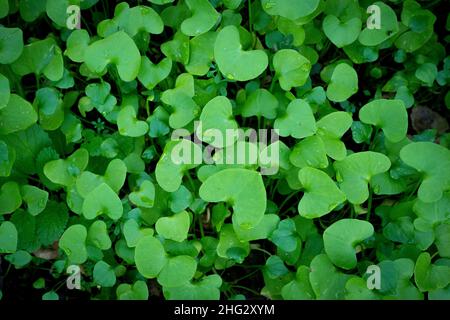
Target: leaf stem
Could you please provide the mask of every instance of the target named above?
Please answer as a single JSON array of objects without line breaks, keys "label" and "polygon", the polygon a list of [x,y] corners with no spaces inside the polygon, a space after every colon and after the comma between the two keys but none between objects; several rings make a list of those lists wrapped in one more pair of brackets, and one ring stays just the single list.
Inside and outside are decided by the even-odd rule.
[{"label": "leaf stem", "polygon": [[295,192],[293,193],[292,193],[284,199],[284,200],[281,204],[278,211],[281,212],[281,210],[286,203],[294,196],[298,193]]},{"label": "leaf stem", "polygon": [[372,209],[373,193],[372,188],[369,187],[369,192],[368,207],[368,211],[366,216],[366,220],[369,221],[370,221],[370,220]]},{"label": "leaf stem", "polygon": [[249,23],[249,27],[250,33],[253,33],[253,21],[252,23],[253,17],[251,5],[251,0],[248,0],[248,9]]},{"label": "leaf stem", "polygon": [[237,285],[232,285],[233,288],[237,288],[247,290],[247,291],[252,293],[257,296],[258,296],[262,295],[258,292],[254,290],[243,286]]}]

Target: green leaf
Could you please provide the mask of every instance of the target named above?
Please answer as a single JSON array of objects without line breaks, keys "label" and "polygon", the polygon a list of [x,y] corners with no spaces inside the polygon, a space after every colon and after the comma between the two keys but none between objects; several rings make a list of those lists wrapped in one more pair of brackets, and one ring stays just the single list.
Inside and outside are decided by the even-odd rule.
[{"label": "green leaf", "polygon": [[0,253],[12,253],[16,252],[17,248],[18,238],[18,234],[17,230],[15,226],[12,222],[6,221],[4,221],[0,226]]},{"label": "green leaf", "polygon": [[416,142],[406,145],[400,152],[400,157],[402,161],[422,174],[422,182],[419,188],[418,193],[419,199],[428,203],[437,201],[441,198],[444,191],[450,190],[450,151],[442,146],[429,142]]},{"label": "green leaf", "polygon": [[142,238],[138,243],[135,250],[135,260],[136,266],[140,274],[147,278],[156,278],[161,271],[167,263],[168,259],[163,246],[160,241],[153,237],[149,235]]},{"label": "green leaf", "polygon": [[287,108],[286,113],[280,116],[276,119],[274,124],[274,128],[279,130],[279,135],[283,137],[291,136],[297,139],[306,138],[304,137],[312,136],[317,130],[316,122],[313,113],[309,104],[304,100],[297,99],[290,102]]},{"label": "green leaf", "polygon": [[351,115],[345,112],[334,112],[327,115],[320,119],[317,123],[317,132],[318,136],[322,139],[327,155],[336,160],[343,160],[347,154],[347,149],[346,151],[345,145],[340,139],[351,126],[353,121]]},{"label": "green leaf", "polygon": [[66,229],[59,241],[59,246],[65,253],[68,257],[69,263],[74,264],[82,264],[86,261],[88,257],[87,250],[85,244],[87,236],[87,230],[83,225],[77,224],[78,225],[73,225]]},{"label": "green leaf", "polygon": [[67,39],[66,45],[66,49],[64,53],[67,56],[73,61],[79,63],[84,62],[85,51],[89,45],[90,41],[89,33],[83,29],[77,29],[72,32]]},{"label": "green leaf", "polygon": [[2,26],[0,29],[0,64],[10,64],[17,60],[22,53],[24,47],[22,30],[18,28],[7,28]]},{"label": "green leaf", "polygon": [[239,31],[236,27],[230,25],[222,29],[219,33],[217,37],[214,49],[214,55],[219,68],[223,75],[230,80],[243,81],[247,81],[256,78],[264,72],[268,65],[268,59],[267,55],[264,51],[260,50],[243,51],[240,38]]},{"label": "green leaf", "polygon": [[266,207],[266,193],[263,181],[261,175],[256,172],[244,169],[225,169],[214,174],[204,181],[199,190],[199,194],[202,199],[208,202],[226,202],[234,208],[233,219],[242,229],[250,229],[257,226],[263,217]]},{"label": "green leaf", "polygon": [[220,288],[222,284],[222,280],[219,275],[214,274],[207,276],[203,277],[200,281],[194,283],[190,282],[182,286],[174,287],[163,287],[163,290],[165,298],[171,300],[220,300]]},{"label": "green leaf", "polygon": [[157,220],[155,227],[157,232],[166,239],[170,239],[178,242],[182,242],[187,238],[190,225],[191,221],[188,211],[184,211],[177,213],[172,216],[168,217],[162,217]]},{"label": "green leaf", "polygon": [[8,103],[4,108],[0,109],[0,134],[4,135],[19,131],[24,130],[28,128],[36,122],[38,118],[36,112],[30,103],[19,96],[15,94],[11,94]]},{"label": "green leaf", "polygon": [[10,90],[10,86],[9,79],[2,74],[0,72],[0,109],[2,109],[6,107],[7,106],[11,95]]},{"label": "green leaf", "polygon": [[347,197],[348,201],[354,204],[360,204],[367,200],[369,196],[368,184],[370,183],[372,177],[376,175],[388,171],[391,165],[389,158],[380,153],[368,151],[351,154],[341,161],[337,161],[333,164],[336,171],[336,177],[340,187]]},{"label": "green leaf", "polygon": [[76,151],[66,159],[60,159],[51,161],[46,163],[43,169],[45,175],[48,179],[54,183],[59,184],[65,186],[70,186],[74,184],[78,175],[85,169],[88,163],[89,157],[89,152],[85,149],[81,148],[76,150]]},{"label": "green leaf", "polygon": [[149,291],[146,282],[144,281],[138,280],[140,281],[136,281],[133,285],[123,283],[118,286],[116,290],[116,294],[119,300],[148,300],[149,295]]},{"label": "green leaf", "polygon": [[296,20],[302,17],[306,17],[315,11],[320,4],[320,0],[310,0],[294,2],[287,0],[261,0],[262,7],[268,14],[273,15],[278,15],[286,18],[292,20]]},{"label": "green leaf", "polygon": [[289,159],[291,163],[295,166],[300,168],[307,167],[324,168],[328,167],[328,160],[326,152],[325,145],[322,139],[317,136],[306,137],[303,141],[302,139],[297,145],[296,144],[290,154]]},{"label": "green leaf", "polygon": [[107,226],[105,222],[100,220],[95,220],[90,226],[88,230],[87,239],[88,243],[93,245],[99,249],[102,250],[107,250],[111,248],[111,240],[108,234],[108,231]]},{"label": "green leaf", "polygon": [[331,42],[339,48],[341,48],[351,44],[357,40],[361,30],[362,22],[360,18],[356,17],[343,21],[334,15],[331,14],[326,16],[323,21],[323,30],[325,34],[330,40]]},{"label": "green leaf", "polygon": [[129,194],[129,198],[131,202],[137,206],[146,208],[150,208],[153,207],[154,203],[155,195],[155,188],[152,182],[147,180],[142,182],[138,191],[135,191]]},{"label": "green leaf", "polygon": [[369,28],[367,27],[363,29],[358,38],[360,43],[365,46],[375,46],[379,45],[388,39],[396,35],[399,30],[399,28],[396,14],[394,10],[386,4],[380,1],[378,1],[372,4],[379,7],[380,13],[380,28]]},{"label": "green leaf", "polygon": [[138,223],[133,219],[128,219],[123,226],[123,233],[128,246],[128,247],[132,248],[135,247],[142,238],[148,235],[153,235],[153,229],[148,229],[140,228]]},{"label": "green leaf", "polygon": [[309,279],[310,271],[308,267],[304,266],[299,266],[296,273],[296,278],[287,284],[283,286],[281,293],[283,299],[288,300],[311,300],[315,298],[315,295],[310,283]]},{"label": "green leaf", "polygon": [[64,231],[66,226],[69,219],[69,216],[67,208],[64,203],[58,203],[50,200],[47,206],[36,218],[36,237],[42,245],[51,245],[60,238]]},{"label": "green leaf", "polygon": [[14,265],[16,269],[20,269],[26,266],[31,262],[32,258],[32,257],[28,252],[21,250],[18,251],[12,254],[5,256],[5,260],[9,261],[12,265]]},{"label": "green leaf", "polygon": [[158,64],[154,64],[150,61],[148,57],[144,56],[141,61],[140,69],[138,75],[138,79],[146,88],[150,90],[157,86],[160,82],[167,78],[172,68],[172,60],[169,58],[165,58],[161,60]]},{"label": "green leaf", "polygon": [[181,26],[181,30],[185,35],[190,36],[197,36],[206,32],[212,29],[219,19],[220,15],[214,8],[208,0],[186,0],[187,5],[192,14],[192,16],[182,22]]},{"label": "green leaf", "polygon": [[145,135],[149,129],[148,125],[145,121],[141,121],[136,118],[136,112],[134,108],[130,105],[121,109],[117,117],[117,123],[120,134],[126,136],[135,137],[139,137]]},{"label": "green leaf", "polygon": [[8,214],[13,212],[21,206],[22,202],[22,198],[19,186],[16,182],[10,181],[3,184],[0,189],[0,215]]},{"label": "green leaf", "polygon": [[299,179],[303,186],[305,191],[303,196],[300,201],[298,207],[299,214],[304,217],[309,219],[318,218],[330,212],[340,204],[346,200],[345,194],[341,191],[339,189],[334,181],[324,172],[313,168],[306,167],[299,171]]},{"label": "green leaf", "polygon": [[341,102],[345,101],[353,95],[358,91],[358,76],[356,72],[352,67],[345,63],[340,63],[335,67],[331,77],[331,80],[327,88],[326,92],[328,99],[334,102]]},{"label": "green leaf", "polygon": [[106,183],[102,183],[88,194],[85,199],[83,203],[82,211],[85,218],[90,220],[94,219],[100,215],[104,214],[108,216],[113,220],[117,220],[122,217],[123,211],[123,207],[119,197],[117,195]]},{"label": "green leaf", "polygon": [[212,31],[202,34],[191,39],[189,43],[190,51],[189,63],[185,66],[187,71],[192,75],[203,76],[207,74],[210,69],[211,64],[214,59],[214,45],[216,40],[217,34],[216,32],[210,32]]},{"label": "green leaf", "polygon": [[237,236],[233,229],[233,226],[229,224],[225,224],[221,229],[219,235],[219,242],[217,246],[217,255],[220,257],[233,260],[241,264],[248,255],[250,251],[250,244],[246,241],[241,241]]},{"label": "green leaf", "polygon": [[420,291],[424,292],[432,290],[445,288],[446,286],[450,284],[450,267],[445,265],[441,265],[431,264],[431,255],[427,252],[422,252],[417,260],[414,271],[414,275],[415,281]]},{"label": "green leaf", "polygon": [[260,117],[262,116],[268,119],[276,119],[277,111],[279,103],[275,96],[271,94],[268,90],[264,89],[256,89],[246,99],[241,111],[243,117],[248,117],[255,116]]},{"label": "green leaf", "polygon": [[291,218],[280,221],[280,222],[277,228],[270,237],[270,239],[277,247],[286,252],[290,252],[294,251],[297,247],[297,243],[298,237],[296,234],[296,227],[294,222]]},{"label": "green leaf", "polygon": [[311,263],[310,267],[311,271],[309,275],[311,286],[316,296],[316,299],[325,300],[340,300],[344,299],[345,291],[345,285],[351,276],[340,272],[335,268],[327,255],[323,254],[316,255]]},{"label": "green leaf", "polygon": [[399,142],[405,138],[408,128],[408,117],[405,106],[401,100],[394,100],[378,99],[367,104],[362,107],[359,112],[359,117],[362,122],[376,126],[382,129],[387,139],[394,143]]},{"label": "green leaf", "polygon": [[15,162],[16,158],[16,153],[14,148],[12,148],[2,140],[0,140],[0,176],[3,177],[7,177],[11,174],[11,170]]},{"label": "green leaf", "polygon": [[124,31],[119,31],[103,39],[95,42],[89,45],[85,52],[85,56],[84,59],[87,66],[92,72],[99,74],[103,72],[109,63],[113,63],[117,68],[118,74],[123,81],[131,81],[135,79],[139,72],[141,61],[141,57],[139,51],[134,42]]},{"label": "green leaf", "polygon": [[276,52],[273,58],[273,64],[276,72],[276,76],[280,83],[281,88],[286,91],[290,91],[292,87],[299,87],[305,84],[308,78],[311,69],[311,65],[310,61],[295,50],[289,49],[283,49]]},{"label": "green leaf", "polygon": [[366,239],[372,236],[374,232],[374,228],[370,222],[354,219],[342,219],[334,223],[325,230],[323,235],[325,252],[332,262],[339,267],[348,270],[353,269],[357,263],[355,248],[356,245]]},{"label": "green leaf", "polygon": [[105,287],[113,287],[116,282],[116,276],[113,268],[107,263],[103,261],[100,261],[95,264],[93,271],[93,275],[94,283],[95,283],[100,286]]},{"label": "green leaf", "polygon": [[157,280],[164,288],[169,287],[179,287],[189,282],[193,278],[195,273],[197,269],[197,262],[193,257],[184,255],[179,255],[181,256],[170,257],[158,276]]}]

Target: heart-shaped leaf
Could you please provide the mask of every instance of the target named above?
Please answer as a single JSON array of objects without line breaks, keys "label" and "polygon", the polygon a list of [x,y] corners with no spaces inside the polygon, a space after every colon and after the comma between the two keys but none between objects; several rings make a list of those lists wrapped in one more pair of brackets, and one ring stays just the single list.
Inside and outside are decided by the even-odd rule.
[{"label": "heart-shaped leaf", "polygon": [[386,4],[380,1],[375,2],[371,5],[378,7],[380,18],[380,28],[375,28],[368,23],[368,27],[362,30],[362,31],[359,35],[359,42],[365,46],[375,46],[379,45],[388,39],[392,37],[398,33],[399,27],[396,14],[394,10]]},{"label": "heart-shaped leaf", "polygon": [[134,137],[139,137],[145,135],[149,129],[148,125],[145,121],[141,121],[136,118],[136,112],[133,106],[129,105],[121,109],[117,117],[117,123],[119,130],[120,134],[127,136]]},{"label": "heart-shaped leaf", "polygon": [[60,159],[51,161],[46,163],[43,170],[45,175],[48,179],[54,183],[60,184],[64,186],[70,186],[75,183],[77,177],[86,167],[88,163],[89,157],[89,152],[85,149],[81,148],[76,150],[76,151],[66,159]]},{"label": "heart-shaped leaf", "polygon": [[256,172],[244,169],[225,169],[209,177],[201,186],[199,192],[201,198],[208,202],[226,202],[232,206],[234,211],[233,215],[233,219],[242,229],[250,229],[256,227],[263,217],[266,209],[266,191],[260,174]]},{"label": "heart-shaped leaf", "polygon": [[95,265],[93,271],[93,275],[94,283],[95,283],[100,286],[105,287],[112,287],[115,285],[116,281],[116,275],[113,268],[107,263],[103,261],[98,261]]},{"label": "heart-shaped leaf", "polygon": [[5,183],[4,183],[0,189],[0,215],[8,214],[13,212],[21,206],[22,202],[22,198],[19,186],[16,182],[10,181]]},{"label": "heart-shaped leaf", "polygon": [[362,107],[359,112],[359,117],[362,122],[376,126],[382,129],[387,139],[394,143],[399,142],[405,138],[408,128],[408,117],[406,109],[403,102],[400,100],[377,99],[367,104]]},{"label": "heart-shaped leaf", "polygon": [[107,226],[105,222],[100,220],[95,220],[91,225],[88,230],[87,238],[87,242],[101,250],[106,250],[110,249],[112,244],[108,232]]},{"label": "heart-shaped leaf", "polygon": [[335,222],[325,230],[323,235],[325,252],[332,262],[339,267],[348,270],[352,269],[356,266],[357,262],[355,246],[359,243],[373,235],[374,229],[370,222],[354,219],[343,219]]},{"label": "heart-shaped leaf", "polygon": [[411,167],[421,172],[423,176],[422,181],[418,191],[418,196],[421,201],[428,203],[438,201],[442,196],[444,191],[450,190],[450,151],[442,146],[429,142],[417,142],[404,146],[400,152],[401,160]]},{"label": "heart-shaped leaf", "polygon": [[187,237],[191,221],[190,222],[190,217],[187,211],[183,211],[173,215],[169,217],[162,217],[157,220],[155,227],[157,232],[165,238],[179,242],[184,241]]},{"label": "heart-shaped leaf", "polygon": [[358,76],[356,72],[352,67],[345,63],[340,63],[335,67],[331,77],[331,80],[327,88],[326,92],[328,99],[334,102],[343,102],[349,98],[358,91]]},{"label": "heart-shaped leaf", "polygon": [[32,105],[21,97],[15,94],[11,94],[8,102],[6,106],[0,109],[0,134],[4,135],[19,131],[24,130],[36,123],[38,118],[37,114]]},{"label": "heart-shaped leaf", "polygon": [[323,21],[323,30],[325,34],[330,40],[334,44],[339,48],[352,44],[358,37],[360,33],[362,25],[362,21],[357,17],[350,19],[346,21],[342,21],[334,15],[327,15]]},{"label": "heart-shaped leaf", "polygon": [[9,64],[17,60],[22,53],[24,47],[22,30],[18,28],[7,28],[2,26],[0,29],[0,64]]},{"label": "heart-shaped leaf", "polygon": [[304,190],[304,194],[299,203],[298,208],[299,214],[304,217],[309,219],[318,218],[330,212],[340,204],[346,200],[345,194],[338,188],[336,184],[324,171],[312,168],[306,167],[299,171],[299,179],[303,186]]},{"label": "heart-shaped leaf", "polygon": [[341,161],[336,161],[334,164],[337,180],[342,190],[346,195],[349,202],[356,204],[360,204],[367,200],[369,196],[368,184],[373,176],[388,171],[391,165],[389,158],[383,154],[370,151],[355,153],[348,156]]},{"label": "heart-shaped leaf", "polygon": [[318,136],[322,139],[327,155],[335,160],[340,160],[344,159],[347,154],[347,151],[344,143],[340,139],[351,126],[353,122],[352,116],[345,112],[333,112],[320,119],[317,123],[317,132]]},{"label": "heart-shaped leaf", "polygon": [[316,10],[320,3],[320,0],[313,0],[297,1],[293,2],[289,0],[262,0],[261,3],[264,10],[271,15],[278,15],[286,18],[292,20],[296,20],[302,17],[308,16]]},{"label": "heart-shaped leaf", "polygon": [[142,238],[138,243],[135,249],[135,256],[134,256],[137,269],[144,277],[149,278],[156,278],[166,264],[168,260],[168,258],[161,242],[154,237],[149,235]]},{"label": "heart-shaped leaf", "polygon": [[238,125],[233,116],[231,101],[227,97],[219,96],[209,101],[204,107],[200,116],[201,126],[197,128],[197,136],[199,136],[201,140],[215,147],[220,148],[234,144],[235,140],[235,137],[229,137],[226,130],[234,130],[238,128]]},{"label": "heart-shaped leaf", "polygon": [[87,250],[85,244],[87,236],[87,231],[84,225],[77,224],[71,226],[65,230],[59,241],[59,247],[64,251],[68,258],[69,263],[76,264],[83,264],[87,260],[88,256]]},{"label": "heart-shaped leaf", "polygon": [[432,290],[445,288],[450,282],[450,267],[446,265],[431,264],[431,255],[427,252],[421,253],[416,262],[414,273],[414,278],[417,285],[422,292],[426,292]]},{"label": "heart-shaped leaf", "polygon": [[104,214],[108,216],[114,220],[118,220],[122,216],[123,212],[123,207],[119,197],[117,195],[107,183],[102,183],[88,194],[85,199],[83,203],[82,211],[85,218],[90,220],[94,219],[98,216]]},{"label": "heart-shaped leaf", "polygon": [[[119,300],[148,300],[149,294],[149,290],[145,281],[140,280],[135,282],[132,286],[130,284],[122,283],[117,287],[116,293]],[[156,0],[151,0],[154,1]]]},{"label": "heart-shaped leaf", "polygon": [[161,60],[158,64],[153,64],[147,56],[142,57],[140,69],[138,74],[138,78],[141,83],[149,90],[153,89],[156,85],[162,81],[167,78],[172,68],[172,60],[169,58],[165,58]]},{"label": "heart-shaped leaf", "polygon": [[224,224],[220,231],[219,238],[219,242],[217,245],[217,255],[222,258],[233,260],[241,264],[248,255],[250,251],[250,244],[246,241],[241,241],[237,236],[231,224]]},{"label": "heart-shaped leaf", "polygon": [[46,191],[38,188],[34,186],[29,185],[25,185],[21,187],[21,191],[23,200],[27,205],[27,209],[30,214],[35,216],[42,212],[45,208],[47,204],[49,193]]},{"label": "heart-shaped leaf", "polygon": [[193,257],[184,255],[177,256],[168,258],[167,262],[159,274],[157,280],[159,284],[166,288],[169,287],[179,287],[183,285],[188,283],[194,276],[196,272],[197,268],[197,262]]},{"label": "heart-shaped leaf", "polygon": [[189,43],[190,51],[189,63],[186,65],[186,69],[190,74],[194,75],[203,76],[207,74],[210,69],[212,61],[214,60],[214,45],[217,37],[217,33],[211,31],[195,37],[191,39]]},{"label": "heart-shaped leaf", "polygon": [[69,36],[66,43],[67,47],[64,54],[68,56],[72,61],[82,63],[80,62],[84,62],[85,51],[89,45],[90,41],[89,33],[83,29],[77,29],[72,32]]},{"label": "heart-shaped leaf", "polygon": [[202,278],[199,282],[190,282],[182,286],[176,287],[163,287],[163,290],[165,298],[171,300],[219,300],[220,296],[220,288],[222,284],[222,280],[219,275],[214,274]]},{"label": "heart-shaped leaf", "polygon": [[230,25],[222,29],[219,33],[216,40],[214,50],[214,56],[220,70],[225,77],[231,80],[246,81],[253,79],[259,76],[268,67],[268,58],[266,53],[261,50],[243,51],[242,48],[239,31],[235,26]]},{"label": "heart-shaped leaf", "polygon": [[134,42],[124,31],[119,31],[104,39],[96,41],[89,45],[85,52],[84,60],[88,68],[94,73],[101,74],[110,63],[114,64],[117,68],[118,74],[123,81],[131,81],[135,79],[139,72],[141,61],[141,57],[139,51]]},{"label": "heart-shaped leaf", "polygon": [[276,52],[273,58],[273,63],[276,73],[276,75],[280,83],[281,88],[286,91],[290,91],[292,87],[299,87],[305,84],[309,76],[311,68],[311,64],[309,60],[295,50],[291,49],[283,49]]},{"label": "heart-shaped leaf", "polygon": [[147,228],[140,228],[138,223],[137,221],[133,219],[128,219],[123,226],[123,233],[128,246],[128,247],[132,248],[136,247],[136,246],[141,239],[146,236],[153,236],[154,232],[153,229]]},{"label": "heart-shaped leaf", "polygon": [[320,137],[314,136],[308,137],[301,141],[294,147],[289,156],[290,162],[295,166],[300,168],[307,167],[324,168],[328,167],[328,160],[326,152],[325,145]]},{"label": "heart-shaped leaf", "polygon": [[129,198],[131,202],[137,206],[146,208],[150,208],[153,207],[154,203],[155,195],[155,189],[154,185],[151,181],[147,180],[144,180],[140,186],[139,190],[134,192],[130,193]]},{"label": "heart-shaped leaf", "polygon": [[262,116],[268,119],[275,119],[277,114],[278,102],[275,96],[271,94],[268,90],[264,89],[256,89],[246,99],[241,111],[242,116],[247,117],[255,116],[260,117]]},{"label": "heart-shaped leaf", "polygon": [[4,254],[5,253],[14,253],[17,249],[18,238],[18,234],[17,230],[15,226],[12,222],[6,221],[0,225],[0,253]]},{"label": "heart-shaped leaf", "polygon": [[190,36],[197,36],[206,32],[212,29],[219,19],[220,15],[214,8],[211,3],[207,0],[186,0],[187,5],[192,14],[192,16],[182,22],[181,26],[181,30],[185,35]]},{"label": "heart-shaped leaf", "polygon": [[280,116],[275,120],[274,127],[275,129],[279,130],[279,135],[284,137],[289,136],[299,139],[311,136],[317,131],[316,122],[313,113],[309,104],[304,100],[297,99],[290,102],[288,106],[285,114]]}]

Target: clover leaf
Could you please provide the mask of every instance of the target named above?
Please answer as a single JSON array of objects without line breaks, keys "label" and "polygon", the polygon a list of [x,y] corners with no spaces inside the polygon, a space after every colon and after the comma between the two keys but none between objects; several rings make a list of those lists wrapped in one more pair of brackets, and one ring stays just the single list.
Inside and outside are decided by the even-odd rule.
[{"label": "clover leaf", "polygon": [[348,99],[358,91],[358,76],[356,72],[352,67],[345,63],[340,63],[335,67],[333,72],[331,76],[331,80],[327,88],[326,92],[328,99],[334,102],[342,102]]},{"label": "clover leaf", "polygon": [[169,58],[165,58],[161,60],[158,64],[154,64],[150,61],[148,57],[144,56],[141,61],[140,69],[138,74],[138,78],[141,83],[149,90],[153,89],[156,85],[162,81],[167,78],[172,68],[172,60]]},{"label": "clover leaf", "polygon": [[284,137],[291,136],[298,139],[307,137],[313,135],[317,130],[316,122],[313,113],[309,104],[304,100],[297,99],[290,102],[287,108],[286,113],[280,116],[276,119],[274,124],[274,128],[279,130],[279,135]]},{"label": "clover leaf", "polygon": [[355,248],[356,245],[374,234],[374,228],[370,222],[354,219],[343,219],[335,222],[325,230],[323,235],[325,252],[332,262],[337,266],[344,269],[349,270],[355,267],[357,263]]},{"label": "clover leaf", "polygon": [[231,80],[242,81],[247,81],[257,77],[268,67],[268,59],[267,55],[264,51],[260,50],[243,51],[242,48],[239,31],[235,26],[230,25],[222,29],[217,36],[214,49],[214,56],[220,70],[225,77]]},{"label": "clover leaf", "polygon": [[87,229],[82,225],[79,224],[71,226],[65,230],[59,241],[59,247],[64,251],[68,258],[70,263],[75,264],[80,264],[84,263],[87,259],[88,255],[85,243],[87,236]]},{"label": "clover leaf", "polygon": [[419,171],[423,175],[422,182],[418,191],[418,197],[424,202],[434,202],[441,199],[443,192],[450,189],[450,151],[442,146],[429,142],[417,142],[404,146],[400,152],[400,156],[401,160],[411,167]]},{"label": "clover leaf", "polygon": [[276,52],[273,58],[273,63],[276,73],[276,75],[280,83],[281,88],[286,91],[290,91],[292,87],[299,87],[305,84],[309,76],[309,73],[311,69],[311,65],[310,61],[295,50],[291,49],[283,49]]},{"label": "clover leaf", "polygon": [[340,161],[336,161],[334,164],[337,180],[342,190],[346,195],[349,202],[356,204],[360,204],[367,200],[369,196],[368,184],[370,183],[372,177],[376,175],[387,171],[391,165],[389,158],[383,154],[370,151],[366,151],[352,154]]},{"label": "clover leaf", "polygon": [[[214,174],[204,181],[199,190],[200,197],[207,202],[226,202],[234,208],[233,219],[242,229],[250,229],[256,227],[263,217],[266,207],[266,191],[260,174],[256,172],[244,169],[225,169]],[[235,183],[239,180],[239,184]]]},{"label": "clover leaf", "polygon": [[333,180],[324,172],[313,168],[305,167],[299,171],[299,179],[302,184],[305,191],[303,196],[300,201],[298,206],[298,210],[301,216],[311,219],[320,217],[330,212],[340,204],[346,200],[345,194],[341,191],[339,189]]},{"label": "clover leaf", "polygon": [[141,57],[138,49],[134,41],[123,31],[119,31],[103,39],[93,42],[88,47],[85,52],[84,60],[88,68],[94,73],[101,74],[110,63],[114,64],[117,68],[118,74],[123,81],[131,81],[135,79],[139,72],[141,61]]},{"label": "clover leaf", "polygon": [[367,104],[362,107],[359,112],[359,116],[362,122],[380,127],[383,131],[387,139],[394,143],[398,142],[404,139],[406,135],[408,127],[408,117],[405,106],[401,100],[396,100],[378,99]]}]

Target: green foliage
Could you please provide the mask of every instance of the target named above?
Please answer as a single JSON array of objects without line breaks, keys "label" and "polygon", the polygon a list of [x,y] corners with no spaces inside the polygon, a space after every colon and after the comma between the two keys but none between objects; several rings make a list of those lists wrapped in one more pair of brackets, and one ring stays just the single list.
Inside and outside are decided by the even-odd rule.
[{"label": "green foliage", "polygon": [[[78,298],[131,300],[180,299],[330,299],[337,300],[450,299],[450,155],[449,122],[450,94],[449,22],[444,1],[262,0],[133,0],[118,2],[103,0],[0,0],[0,253],[2,266],[0,299],[36,298],[35,289],[43,300],[71,300]],[[63,290],[71,264],[80,266],[81,291]],[[370,288],[370,270],[380,271],[380,288]],[[80,7],[80,21],[70,5]]]}]

